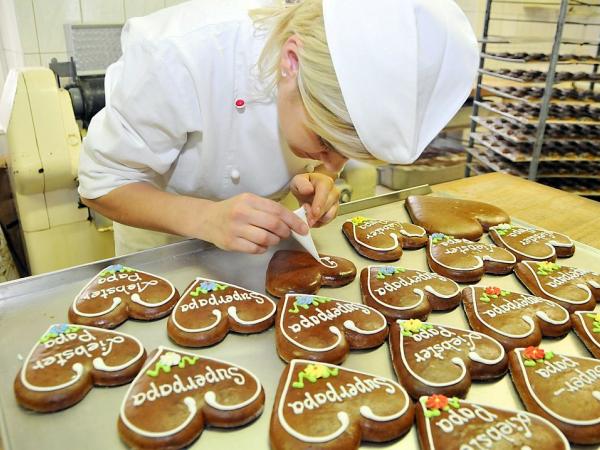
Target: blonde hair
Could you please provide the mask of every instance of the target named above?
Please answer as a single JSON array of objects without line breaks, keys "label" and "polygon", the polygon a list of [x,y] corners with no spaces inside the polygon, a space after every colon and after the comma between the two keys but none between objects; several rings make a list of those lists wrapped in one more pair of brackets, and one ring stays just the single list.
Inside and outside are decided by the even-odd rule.
[{"label": "blonde hair", "polygon": [[355,159],[374,159],[363,145],[352,122],[342,95],[329,50],[324,25],[322,0],[305,0],[292,5],[281,4],[276,6],[251,10],[250,15],[258,27],[265,26],[271,30],[258,62],[259,75],[266,81],[268,88],[274,91],[280,76],[279,64],[282,47],[291,36],[297,35],[302,43],[299,49],[298,89],[308,116],[309,128],[334,149],[345,157]]}]

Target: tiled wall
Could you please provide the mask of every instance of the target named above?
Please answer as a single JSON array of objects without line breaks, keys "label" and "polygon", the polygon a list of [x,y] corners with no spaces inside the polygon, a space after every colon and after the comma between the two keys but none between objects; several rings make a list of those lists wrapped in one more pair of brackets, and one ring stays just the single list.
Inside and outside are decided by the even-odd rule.
[{"label": "tiled wall", "polygon": [[67,60],[65,37],[63,27],[64,23],[123,23],[129,18],[148,14],[159,9],[183,2],[185,0],[0,0],[14,2],[18,32],[21,40],[23,60],[26,66],[48,65],[49,61],[54,57],[61,61]]}]

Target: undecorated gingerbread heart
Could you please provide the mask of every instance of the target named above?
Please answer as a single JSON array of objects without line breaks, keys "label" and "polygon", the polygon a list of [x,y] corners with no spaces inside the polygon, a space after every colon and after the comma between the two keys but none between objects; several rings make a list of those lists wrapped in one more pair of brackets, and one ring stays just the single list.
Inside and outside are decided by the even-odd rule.
[{"label": "undecorated gingerbread heart", "polygon": [[422,227],[430,234],[435,233],[440,233],[470,240],[477,240],[481,238],[482,234],[492,226],[504,223],[510,223],[510,217],[501,209],[489,204],[475,201],[429,196],[409,196],[405,202],[405,206],[410,215],[413,222]]},{"label": "undecorated gingerbread heart", "polygon": [[140,320],[152,320],[167,316],[179,298],[178,290],[167,280],[158,276],[119,264],[115,264],[105,268],[84,287],[76,297],[69,310],[69,320],[74,323],[105,328],[114,328],[124,322],[129,317]]},{"label": "undecorated gingerbread heart", "polygon": [[276,310],[276,304],[265,295],[223,282],[198,277],[190,285],[177,303],[168,321],[167,327],[168,335],[172,340],[180,345],[194,347],[202,347],[212,345],[223,340],[229,331],[246,334],[260,332],[269,328],[273,323]]},{"label": "undecorated gingerbread heart", "polygon": [[387,323],[384,316],[376,310],[364,305],[323,296],[300,294],[287,294],[278,304],[276,332],[276,343],[278,354],[286,361],[296,358],[303,358],[321,362],[340,363],[345,359],[350,349],[364,349],[376,347],[383,343],[388,333]]},{"label": "undecorated gingerbread heart", "polygon": [[257,377],[247,370],[234,364],[180,350],[160,347],[149,356],[148,363],[135,379],[124,397],[119,414],[118,425],[119,434],[126,444],[132,448],[155,449],[179,449],[187,446],[197,439],[206,426],[225,428],[239,427],[252,421],[262,413],[265,398],[264,391]]},{"label": "undecorated gingerbread heart", "polygon": [[113,386],[125,384],[132,380],[142,367],[146,357],[145,349],[135,337],[126,334],[88,326],[69,324],[53,324],[42,336],[30,351],[14,381],[14,391],[17,400],[23,407],[41,412],[51,412],[67,408],[82,400],[93,386]]},{"label": "undecorated gingerbread heart", "polygon": [[345,236],[358,253],[363,256],[378,261],[394,261],[400,259],[403,249],[415,249],[423,247],[427,244],[427,235],[424,229],[416,225],[389,220],[372,219],[360,216],[356,216],[344,222],[342,229]]},{"label": "undecorated gingerbread heart", "polygon": [[380,376],[328,364],[295,359],[291,361],[282,374],[278,388],[271,417],[270,442],[273,450],[310,449],[348,450],[358,449],[361,441],[384,442],[399,438],[411,428],[414,417],[414,407],[405,390],[396,382]]},{"label": "undecorated gingerbread heart", "polygon": [[353,281],[356,275],[356,268],[352,262],[344,258],[322,255],[321,262],[317,261],[308,252],[288,250],[280,250],[275,253],[269,263],[266,275],[266,289],[268,293],[279,298],[288,293],[316,294],[321,286],[336,287],[345,285]]},{"label": "undecorated gingerbread heart", "polygon": [[568,311],[556,303],[539,297],[508,291],[495,286],[481,287],[470,287],[464,288],[462,293],[463,305],[469,323],[473,329],[488,335],[499,341],[507,351],[520,347],[540,344],[542,336],[553,337],[564,336],[571,329],[571,323]]},{"label": "undecorated gingerbread heart", "polygon": [[405,321],[398,320],[391,325],[389,341],[393,364],[396,374],[412,398],[440,393],[451,396],[465,396],[471,386],[471,380],[484,380],[501,377],[507,371],[507,355],[500,343],[482,333],[423,322],[417,319],[412,319]]},{"label": "undecorated gingerbread heart", "polygon": [[460,302],[460,288],[455,282],[438,274],[408,269],[397,266],[368,266],[361,271],[361,289],[363,302],[381,312],[390,321],[401,319],[418,318],[424,321],[432,310],[448,310],[457,306]]}]

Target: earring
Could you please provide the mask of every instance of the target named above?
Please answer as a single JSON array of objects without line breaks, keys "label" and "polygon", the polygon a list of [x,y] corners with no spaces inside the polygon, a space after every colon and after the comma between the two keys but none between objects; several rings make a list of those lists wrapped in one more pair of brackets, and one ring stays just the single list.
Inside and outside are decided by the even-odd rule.
[{"label": "earring", "polygon": [[285,70],[281,70],[281,76],[284,78],[286,78],[288,74],[287,73]]}]

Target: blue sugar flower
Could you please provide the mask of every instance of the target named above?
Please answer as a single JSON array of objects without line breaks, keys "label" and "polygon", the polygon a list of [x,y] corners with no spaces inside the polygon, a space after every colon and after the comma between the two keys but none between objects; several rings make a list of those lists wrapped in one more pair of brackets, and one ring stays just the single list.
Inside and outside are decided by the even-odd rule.
[{"label": "blue sugar flower", "polygon": [[383,266],[380,271],[384,274],[386,275],[390,275],[395,274],[396,270],[396,268],[392,266]]},{"label": "blue sugar flower", "polygon": [[313,298],[309,296],[298,296],[295,301],[296,304],[301,305],[311,305],[313,302]]},{"label": "blue sugar flower", "polygon": [[200,285],[200,289],[204,291],[209,292],[213,291],[217,289],[217,285],[215,282],[209,281],[202,281]]}]

